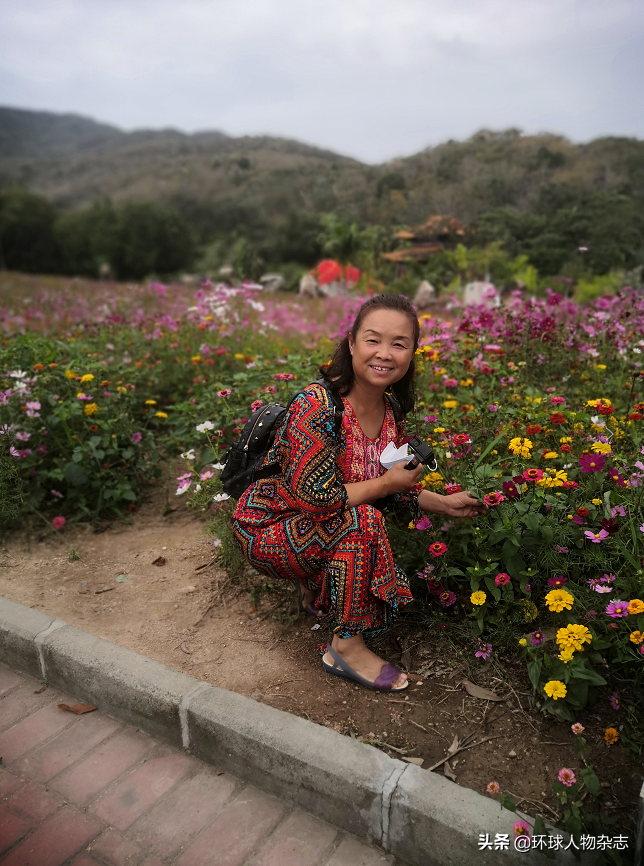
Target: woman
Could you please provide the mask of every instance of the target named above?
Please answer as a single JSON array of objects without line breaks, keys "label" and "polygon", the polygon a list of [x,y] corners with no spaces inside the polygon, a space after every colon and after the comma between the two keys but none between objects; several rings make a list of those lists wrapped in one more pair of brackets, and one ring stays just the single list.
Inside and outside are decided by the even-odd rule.
[{"label": "woman", "polygon": [[412,600],[407,575],[394,563],[381,512],[374,504],[385,497],[418,515],[421,510],[457,517],[475,516],[485,508],[466,492],[443,496],[423,489],[419,482],[424,467],[408,470],[402,462],[385,471],[379,456],[390,441],[399,446],[404,436],[404,421],[397,423],[385,392],[393,393],[405,414],[413,408],[414,357],[420,335],[417,316],[409,300],[403,296],[379,295],[363,304],[347,337],[340,343],[330,364],[321,370],[345,404],[341,428],[336,434],[333,403],[325,387],[314,383],[293,401],[264,464],[279,462],[282,474],[255,482],[241,497],[233,515],[233,528],[237,542],[250,563],[265,574],[300,580],[303,604],[330,611],[333,637],[322,660],[326,670],[374,689],[396,691],[407,687],[407,676],[369,650],[364,641],[387,628],[400,607]]}]

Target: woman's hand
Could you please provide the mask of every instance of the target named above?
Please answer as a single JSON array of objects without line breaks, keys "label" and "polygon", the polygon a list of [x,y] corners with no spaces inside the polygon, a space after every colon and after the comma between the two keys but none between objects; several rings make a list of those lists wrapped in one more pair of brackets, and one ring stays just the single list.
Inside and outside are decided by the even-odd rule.
[{"label": "woman's hand", "polygon": [[482,501],[478,500],[467,491],[456,493],[442,497],[444,508],[444,513],[452,517],[473,517],[478,515],[487,511],[487,507]]},{"label": "woman's hand", "polygon": [[407,463],[402,462],[397,463],[381,477],[386,490],[386,495],[397,493],[408,493],[420,479],[425,468],[421,465],[410,470],[406,468]]}]

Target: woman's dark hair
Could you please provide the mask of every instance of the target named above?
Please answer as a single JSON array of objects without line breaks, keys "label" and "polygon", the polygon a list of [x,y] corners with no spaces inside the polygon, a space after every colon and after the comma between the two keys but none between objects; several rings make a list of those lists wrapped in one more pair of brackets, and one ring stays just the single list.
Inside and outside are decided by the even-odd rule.
[{"label": "woman's dark hair", "polygon": [[415,352],[418,346],[419,334],[419,325],[416,312],[408,298],[402,295],[385,294],[373,297],[364,303],[360,308],[350,331],[336,348],[330,363],[319,368],[321,375],[332,383],[333,387],[340,395],[345,396],[351,391],[354,383],[354,373],[349,341],[349,336],[355,341],[359,330],[366,316],[371,312],[378,309],[384,309],[403,313],[409,317],[413,331],[414,350],[408,371],[400,380],[392,385],[391,390],[398,401],[405,415],[414,409],[415,395],[413,382],[415,374]]}]

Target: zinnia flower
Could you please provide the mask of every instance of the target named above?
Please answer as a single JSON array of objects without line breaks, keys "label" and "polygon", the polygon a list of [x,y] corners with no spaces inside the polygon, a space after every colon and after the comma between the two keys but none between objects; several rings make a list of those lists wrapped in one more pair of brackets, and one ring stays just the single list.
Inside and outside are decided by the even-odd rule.
[{"label": "zinnia flower", "polygon": [[640,632],[639,630],[634,630],[629,636],[630,641],[636,644],[641,644],[644,640],[644,632]]},{"label": "zinnia flower", "polygon": [[585,730],[584,726],[577,722],[577,723],[572,724],[571,729],[576,736],[580,734]]},{"label": "zinnia flower", "polygon": [[162,419],[167,419],[168,416],[167,413],[159,411],[155,413],[155,417]]},{"label": "zinnia flower", "polygon": [[96,403],[92,402],[87,404],[84,408],[84,413],[87,417],[95,414],[99,411],[99,407]]},{"label": "zinnia flower", "polygon": [[52,519],[51,523],[54,529],[59,530],[63,528],[66,522],[66,518],[62,516],[57,516]]},{"label": "zinnia flower", "polygon": [[133,434],[131,439],[132,443],[137,444],[142,440],[142,433],[137,431]]},{"label": "zinnia flower", "polygon": [[621,706],[619,695],[616,691],[611,696],[610,700],[612,708],[615,710],[619,710]]},{"label": "zinnia flower", "polygon": [[527,436],[536,435],[541,432],[542,428],[539,424],[529,424],[526,428],[526,432]]},{"label": "zinnia flower", "polygon": [[549,610],[553,612],[560,612],[565,609],[571,610],[575,598],[568,592],[562,589],[555,589],[546,594],[545,598],[545,602]]},{"label": "zinnia flower", "polygon": [[604,736],[605,741],[609,744],[613,744],[617,742],[618,738],[618,733],[616,729],[612,727],[608,727],[605,731]]},{"label": "zinnia flower", "polygon": [[479,606],[484,604],[486,600],[486,593],[480,590],[476,590],[478,591],[473,592],[470,598],[471,603]]},{"label": "zinnia flower", "polygon": [[464,433],[454,435],[452,439],[453,443],[457,446],[461,446],[470,443],[470,437],[468,433]]},{"label": "zinnia flower", "polygon": [[583,643],[591,643],[592,635],[586,626],[578,624],[570,624],[565,627],[558,629],[556,636],[556,643],[563,649],[573,649],[579,651],[583,651]]},{"label": "zinnia flower", "polygon": [[488,507],[492,507],[497,505],[504,501],[505,497],[499,492],[493,492],[484,496],[484,502]]},{"label": "zinnia flower", "polygon": [[495,578],[495,583],[498,585],[505,585],[509,583],[511,579],[510,575],[506,573],[498,573]]},{"label": "zinnia flower", "polygon": [[520,494],[514,482],[503,482],[502,485],[503,492],[507,499],[511,500],[520,496]]},{"label": "zinnia flower", "polygon": [[513,826],[514,833],[516,837],[523,836],[530,836],[530,826],[524,821],[517,821]]},{"label": "zinnia flower", "polygon": [[567,692],[567,688],[561,681],[555,680],[551,680],[545,684],[544,689],[545,693],[554,700],[562,699],[566,697]]},{"label": "zinnia flower", "polygon": [[493,795],[497,795],[500,791],[500,786],[498,782],[494,781],[488,783],[486,790],[488,794]]},{"label": "zinnia flower", "polygon": [[542,479],[544,474],[543,471],[537,468],[531,468],[526,470],[523,474],[523,479],[526,481],[536,481]]},{"label": "zinnia flower", "polygon": [[461,492],[462,488],[460,484],[450,484],[445,486],[445,491],[447,495],[451,495],[456,493]]},{"label": "zinnia flower", "polygon": [[532,441],[526,438],[516,437],[509,441],[508,449],[514,454],[522,457],[528,459],[530,456],[533,445]]},{"label": "zinnia flower", "polygon": [[218,397],[227,397],[232,393],[231,389],[222,389],[217,392]]},{"label": "zinnia flower", "polygon": [[558,778],[565,786],[570,787],[576,782],[576,778],[574,773],[571,769],[565,768],[561,768],[558,774]]},{"label": "zinnia flower", "polygon": [[638,599],[634,599],[629,602],[628,607],[628,611],[630,615],[638,615],[644,612],[644,601]]},{"label": "zinnia flower", "polygon": [[451,591],[443,591],[438,597],[439,602],[443,607],[448,607],[455,603],[457,599],[456,595]]},{"label": "zinnia flower", "polygon": [[435,542],[429,546],[429,551],[433,557],[438,557],[443,555],[447,550],[447,545],[440,542]]},{"label": "zinnia flower", "polygon": [[628,603],[617,599],[616,601],[612,602],[607,606],[605,611],[607,615],[614,619],[624,617],[629,615]]}]

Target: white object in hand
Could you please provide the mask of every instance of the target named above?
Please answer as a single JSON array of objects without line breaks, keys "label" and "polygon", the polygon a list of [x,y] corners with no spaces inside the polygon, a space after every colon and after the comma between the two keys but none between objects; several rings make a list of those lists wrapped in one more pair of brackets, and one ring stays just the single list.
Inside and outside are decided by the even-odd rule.
[{"label": "white object in hand", "polygon": [[403,462],[409,462],[412,458],[413,455],[409,454],[407,444],[402,445],[400,448],[396,448],[393,442],[390,442],[383,451],[380,457],[381,464],[387,469],[392,468],[396,463]]}]

